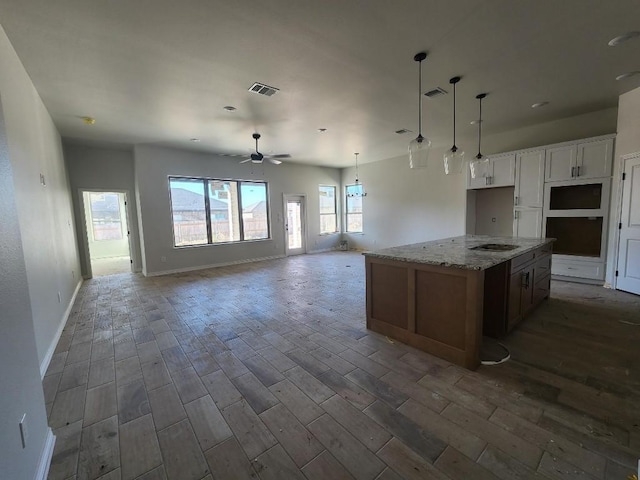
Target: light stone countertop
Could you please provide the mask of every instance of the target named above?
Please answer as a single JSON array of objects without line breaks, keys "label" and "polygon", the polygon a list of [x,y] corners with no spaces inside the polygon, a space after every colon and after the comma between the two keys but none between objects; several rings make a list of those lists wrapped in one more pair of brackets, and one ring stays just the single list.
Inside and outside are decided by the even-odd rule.
[{"label": "light stone countertop", "polygon": [[[555,240],[551,238],[535,238],[501,237],[478,235],[465,235],[426,242],[383,249],[375,251],[363,252],[364,256],[407,262],[419,263],[471,270],[485,270],[542,246]],[[483,244],[500,244],[517,245],[518,248],[508,251],[498,252],[494,251],[472,250],[470,249]]]}]

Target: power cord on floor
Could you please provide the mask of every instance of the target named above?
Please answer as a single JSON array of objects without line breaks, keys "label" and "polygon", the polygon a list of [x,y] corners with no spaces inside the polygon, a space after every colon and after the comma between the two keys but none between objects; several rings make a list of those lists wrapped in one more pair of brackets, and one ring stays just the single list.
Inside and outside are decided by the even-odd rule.
[{"label": "power cord on floor", "polygon": [[492,366],[498,365],[506,362],[511,359],[510,353],[507,347],[501,343],[497,342],[505,351],[506,352],[506,356],[505,356],[499,360],[486,360],[480,361],[481,365]]}]

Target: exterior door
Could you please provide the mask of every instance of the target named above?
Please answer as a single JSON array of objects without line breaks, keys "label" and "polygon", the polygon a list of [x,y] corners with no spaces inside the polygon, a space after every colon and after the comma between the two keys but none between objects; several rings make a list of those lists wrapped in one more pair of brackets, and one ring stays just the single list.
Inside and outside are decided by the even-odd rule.
[{"label": "exterior door", "polygon": [[285,254],[288,256],[306,253],[306,232],[305,197],[296,195],[285,195]]},{"label": "exterior door", "polygon": [[623,170],[624,174],[622,201],[621,224],[620,233],[616,288],[622,290],[640,295],[640,155],[626,159]]}]

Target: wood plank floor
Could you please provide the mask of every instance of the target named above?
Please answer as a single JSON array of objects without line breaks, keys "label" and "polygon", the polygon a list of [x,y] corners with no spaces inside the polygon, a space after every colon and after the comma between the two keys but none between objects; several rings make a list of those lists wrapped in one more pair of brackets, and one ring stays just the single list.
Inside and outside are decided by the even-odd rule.
[{"label": "wood plank floor", "polygon": [[49,478],[53,480],[83,479],[311,479],[586,479],[619,480],[631,475],[640,455],[640,332],[640,297],[596,287],[553,282],[552,297],[503,342],[512,354],[512,361],[472,372],[366,330],[363,256],[349,252],[335,252],[151,278],[127,274],[92,279],[82,286],[43,383],[51,427],[57,437]]}]

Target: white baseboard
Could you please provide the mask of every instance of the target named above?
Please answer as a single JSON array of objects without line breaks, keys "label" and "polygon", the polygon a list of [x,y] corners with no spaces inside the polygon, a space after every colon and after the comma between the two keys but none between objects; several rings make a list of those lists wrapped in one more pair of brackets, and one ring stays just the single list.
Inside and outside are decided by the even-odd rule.
[{"label": "white baseboard", "polygon": [[76,286],[75,290],[69,303],[61,320],[60,324],[45,356],[40,365],[41,378],[43,378],[47,370],[63,330],[66,324],[80,288],[84,280],[80,280]]},{"label": "white baseboard", "polygon": [[47,436],[39,463],[37,472],[36,473],[35,480],[46,480],[48,475],[52,457],[54,449],[55,443],[56,438],[51,429],[52,428],[48,428]]},{"label": "white baseboard", "polygon": [[272,256],[248,259],[205,265],[176,269],[144,273],[145,276],[149,277],[158,276],[195,271],[213,268],[257,262],[262,261],[280,259],[286,257],[283,255],[275,255]]}]

